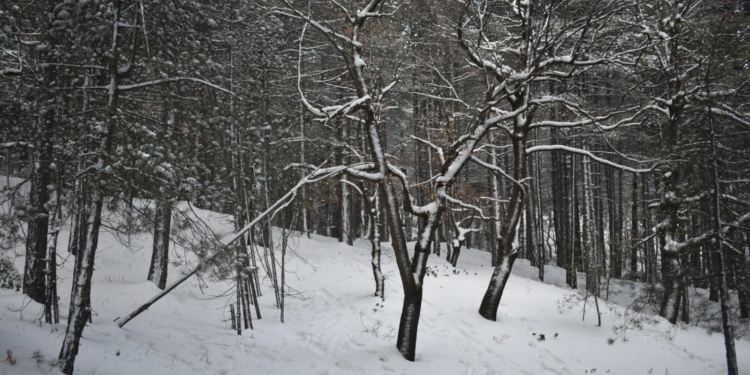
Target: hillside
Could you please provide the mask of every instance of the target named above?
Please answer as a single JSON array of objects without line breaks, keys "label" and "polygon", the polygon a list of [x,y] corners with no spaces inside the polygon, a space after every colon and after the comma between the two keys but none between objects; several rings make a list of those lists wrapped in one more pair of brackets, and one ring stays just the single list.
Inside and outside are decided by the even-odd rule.
[{"label": "hillside", "polygon": [[[231,297],[216,297],[231,288],[227,283],[208,282],[200,287],[198,278],[192,278],[121,330],[112,321],[136,307],[159,291],[146,277],[152,239],[147,233],[131,237],[131,250],[118,243],[112,234],[103,232],[97,257],[92,296],[94,321],[86,327],[76,366],[76,374],[220,374],[543,374],[582,374],[586,373],[631,374],[726,374],[722,336],[695,327],[670,331],[668,323],[627,332],[626,338],[608,346],[607,339],[615,336],[611,327],[622,324],[622,306],[603,306],[602,327],[597,327],[593,311],[589,311],[584,322],[581,317],[582,302],[561,313],[559,304],[573,291],[532,280],[535,271],[524,260],[517,263],[505,294],[497,323],[485,320],[475,313],[489,278],[489,254],[468,249],[462,253],[457,272],[443,259],[432,255],[430,262],[432,271],[426,282],[416,359],[413,364],[402,359],[394,344],[402,298],[396,265],[388,246],[384,246],[383,269],[387,276],[385,303],[374,297],[368,244],[357,240],[353,248],[324,237],[294,237],[288,264],[287,284],[294,290],[287,301],[286,324],[281,324],[270,286],[265,282],[261,299],[263,319],[254,321],[255,329],[238,336],[229,328],[227,304]],[[17,363],[0,362],[0,374],[55,374],[47,363],[58,356],[65,320],[54,330],[38,321],[42,308],[19,294],[4,289],[0,293],[0,351],[11,350]],[[67,316],[72,264],[69,258],[59,272],[62,317]],[[737,346],[740,372],[750,374],[750,342],[739,340]],[[215,231],[230,229],[225,217],[204,212],[200,213]],[[559,268],[548,266],[547,274],[552,283],[561,284]],[[183,268],[171,264],[169,281],[176,279]],[[39,363],[31,357],[37,350],[45,360]],[[67,244],[68,232],[61,233],[60,244]],[[22,256],[14,264],[22,270]],[[182,254],[183,248],[177,247],[171,251]]]}]

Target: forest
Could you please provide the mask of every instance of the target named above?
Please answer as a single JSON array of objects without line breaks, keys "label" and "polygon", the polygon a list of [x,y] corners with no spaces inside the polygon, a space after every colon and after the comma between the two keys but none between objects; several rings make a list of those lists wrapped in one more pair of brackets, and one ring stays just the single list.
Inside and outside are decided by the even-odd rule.
[{"label": "forest", "polygon": [[[114,323],[121,330],[186,282],[229,285],[222,297],[236,336],[253,329],[269,305],[282,323],[298,306],[294,271],[289,269],[295,243],[326,237],[352,248],[365,243],[369,270],[356,276],[372,287],[360,292],[398,307],[392,341],[403,360],[420,362],[420,317],[438,291],[431,284],[436,258],[455,272],[480,253],[487,253],[483,289],[467,297],[471,313],[500,327],[514,264],[528,265],[540,283],[559,273],[572,296],[563,303],[583,303],[602,327],[602,312],[623,284],[639,286],[624,308],[635,316],[659,319],[675,327],[694,326],[721,336],[722,374],[749,374],[738,361],[750,337],[750,0],[220,0],[0,0],[0,180],[0,284],[6,293],[23,295],[24,306],[40,306],[36,324],[58,331],[53,369],[71,375],[90,326],[98,319],[91,289],[106,276],[96,257],[112,248],[130,249],[134,237],[149,235],[143,263],[149,272],[127,276],[135,283],[150,281],[156,289],[135,305],[123,305]],[[231,229],[219,237],[204,213],[223,215]],[[8,350],[6,366],[16,363],[9,341],[0,334],[0,350]]]}]

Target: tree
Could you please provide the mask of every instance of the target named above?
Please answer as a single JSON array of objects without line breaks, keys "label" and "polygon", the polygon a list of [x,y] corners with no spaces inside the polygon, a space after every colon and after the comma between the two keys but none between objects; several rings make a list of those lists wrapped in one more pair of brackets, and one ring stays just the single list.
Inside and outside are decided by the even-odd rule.
[{"label": "tree", "polygon": [[[512,144],[512,170],[508,172],[492,167],[511,181],[512,187],[503,222],[497,241],[498,261],[479,310],[481,315],[490,320],[495,320],[501,297],[519,250],[517,243],[517,227],[531,192],[527,184],[531,177],[528,171],[528,155],[538,151],[561,150],[592,156],[589,152],[565,146],[527,146],[529,132],[536,128],[573,128],[595,126],[602,130],[612,129],[633,120],[633,116],[624,116],[630,109],[618,106],[598,114],[585,109],[579,102],[560,95],[549,95],[549,91],[542,91],[548,81],[568,82],[599,66],[624,64],[638,49],[613,50],[598,52],[595,47],[629,28],[612,21],[618,13],[629,6],[626,2],[612,1],[592,7],[582,3],[564,2],[540,4],[514,1],[504,4],[482,2],[477,8],[468,2],[456,25],[459,43],[475,69],[487,73],[484,103],[477,120],[498,127],[506,133]],[[562,105],[573,115],[571,121],[537,120],[536,115],[543,107]],[[595,157],[596,161],[620,167],[614,163]]]}]

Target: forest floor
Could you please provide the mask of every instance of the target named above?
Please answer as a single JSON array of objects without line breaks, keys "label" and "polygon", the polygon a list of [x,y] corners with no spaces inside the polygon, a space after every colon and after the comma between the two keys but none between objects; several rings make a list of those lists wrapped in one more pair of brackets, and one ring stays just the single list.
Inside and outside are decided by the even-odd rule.
[{"label": "forest floor", "polygon": [[[281,321],[268,278],[262,282],[261,320],[253,319],[254,330],[247,330],[240,336],[230,329],[228,304],[234,302],[231,284],[193,277],[122,329],[112,321],[129,312],[159,291],[152,283],[145,280],[151,254],[151,235],[132,235],[129,249],[110,233],[101,234],[92,294],[93,322],[86,327],[75,367],[75,374],[127,375],[196,374],[432,374],[642,374],[701,375],[726,373],[723,336],[697,327],[684,326],[676,329],[662,320],[618,335],[612,330],[624,324],[625,307],[600,301],[603,327],[598,327],[594,310],[588,310],[582,321],[583,304],[572,289],[564,288],[563,272],[557,267],[546,266],[546,284],[536,280],[537,270],[526,261],[517,262],[504,295],[496,323],[483,319],[476,311],[491,274],[489,253],[464,249],[455,270],[442,257],[430,256],[430,274],[426,280],[415,363],[405,361],[394,347],[403,295],[392,249],[385,244],[382,264],[386,279],[385,303],[375,296],[368,244],[358,240],[352,248],[327,237],[293,235],[287,262],[287,282],[293,293],[287,299],[284,325]],[[58,373],[49,365],[58,355],[66,323],[73,262],[65,250],[69,234],[65,228],[60,236],[60,254],[68,260],[61,262],[59,293],[62,321],[54,328],[40,322],[42,307],[9,290],[0,290],[0,350],[4,359],[9,349],[16,363],[0,361],[0,375]],[[741,374],[750,374],[750,342],[743,338],[736,344]],[[228,233],[231,227],[226,217],[202,211],[201,215],[216,233]],[[170,263],[169,280],[175,280],[188,266]],[[172,246],[172,255],[186,256],[183,248]],[[18,256],[14,264],[21,270],[23,258]]]}]

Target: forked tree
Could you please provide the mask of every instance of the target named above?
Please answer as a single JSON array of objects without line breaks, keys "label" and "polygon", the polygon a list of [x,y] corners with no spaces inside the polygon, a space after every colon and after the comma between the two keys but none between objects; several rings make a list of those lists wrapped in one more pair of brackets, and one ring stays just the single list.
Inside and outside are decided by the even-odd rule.
[{"label": "forked tree", "polygon": [[[564,88],[586,74],[592,74],[601,67],[626,67],[643,49],[642,45],[613,44],[614,40],[633,28],[628,23],[619,21],[618,15],[633,6],[632,2],[612,0],[601,2],[561,1],[540,3],[528,1],[494,1],[468,2],[455,25],[458,42],[469,61],[478,72],[486,77],[484,105],[476,114],[476,122],[482,126],[498,128],[511,140],[511,171],[506,171],[498,166],[485,162],[475,155],[471,159],[479,164],[504,176],[511,184],[509,201],[506,205],[497,239],[495,268],[479,310],[480,314],[487,319],[496,320],[500,301],[515,260],[518,255],[517,229],[530,193],[527,189],[527,183],[532,177],[527,170],[529,155],[536,152],[556,150],[584,155],[594,161],[635,173],[650,171],[617,164],[597,156],[586,150],[560,145],[545,145],[529,147],[527,138],[531,130],[543,128],[568,129],[590,127],[602,132],[635,122],[639,112],[637,107],[629,103],[626,95],[620,95],[615,106],[605,111],[586,108],[584,101],[573,92],[565,90],[560,93],[549,89],[551,83]],[[567,114],[561,119],[543,117],[540,113],[555,113],[549,108],[563,108]]]},{"label": "forked tree", "polygon": [[[433,180],[435,185],[424,199],[427,204],[420,206],[416,204],[407,175],[385,152],[381,135],[388,125],[380,120],[383,98],[397,83],[398,77],[386,86],[381,77],[368,74],[365,59],[367,55],[365,44],[383,42],[375,32],[364,37],[367,21],[374,18],[382,18],[390,16],[383,9],[396,9],[381,0],[375,0],[353,13],[334,1],[335,8],[344,14],[341,27],[328,27],[329,23],[319,22],[290,2],[282,0],[286,7],[275,9],[277,13],[304,22],[300,50],[301,57],[307,28],[311,28],[320,33],[340,56],[349,83],[347,95],[351,98],[343,103],[315,103],[307,99],[301,84],[298,85],[302,102],[311,115],[322,121],[327,121],[339,117],[349,118],[361,125],[366,138],[366,149],[356,153],[359,159],[357,163],[318,168],[312,173],[312,177],[345,175],[352,178],[377,184],[384,201],[387,224],[390,230],[395,256],[404,293],[404,299],[397,338],[397,348],[407,360],[414,361],[416,352],[416,343],[426,269],[432,243],[448,203],[465,206],[463,202],[450,196],[448,190],[462,169],[472,158],[472,153],[489,131],[518,116],[523,110],[504,111],[493,117],[491,121],[475,121],[465,133],[444,149],[426,141],[420,140],[436,151],[439,159],[439,171]],[[405,219],[402,215],[402,205],[404,211],[421,221],[413,253],[410,257],[404,230]],[[302,80],[301,69],[298,78]]]}]

